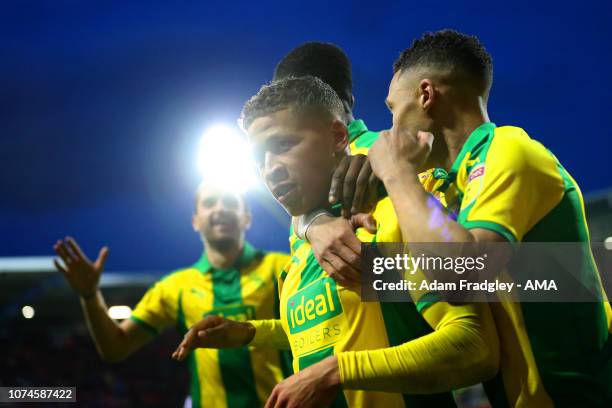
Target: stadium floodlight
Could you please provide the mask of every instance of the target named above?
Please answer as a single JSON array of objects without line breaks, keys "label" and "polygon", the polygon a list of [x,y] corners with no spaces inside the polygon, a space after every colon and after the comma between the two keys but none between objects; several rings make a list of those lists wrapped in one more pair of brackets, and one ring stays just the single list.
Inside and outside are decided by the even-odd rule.
[{"label": "stadium floodlight", "polygon": [[199,146],[197,164],[203,181],[224,189],[231,192],[242,193],[255,186],[257,178],[249,144],[236,127],[221,124],[213,126],[204,133]]},{"label": "stadium floodlight", "polygon": [[604,240],[604,246],[606,250],[612,250],[612,236],[608,237]]},{"label": "stadium floodlight", "polygon": [[111,306],[108,310],[108,315],[112,318],[117,320],[121,320],[130,318],[132,311],[132,310],[129,306],[121,305],[119,306]]},{"label": "stadium floodlight", "polygon": [[24,305],[22,309],[22,314],[25,319],[30,319],[34,317],[35,313],[35,311],[33,307],[28,305]]}]

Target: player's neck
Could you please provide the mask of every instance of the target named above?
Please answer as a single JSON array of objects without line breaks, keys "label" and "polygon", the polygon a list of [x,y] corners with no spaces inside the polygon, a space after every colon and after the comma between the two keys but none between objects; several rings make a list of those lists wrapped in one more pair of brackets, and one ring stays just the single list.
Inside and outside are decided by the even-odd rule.
[{"label": "player's neck", "polygon": [[438,131],[442,135],[444,142],[444,146],[438,151],[434,152],[434,157],[439,167],[445,167],[448,171],[457,158],[462,148],[467,140],[474,130],[484,123],[490,121],[486,108],[486,104],[480,98],[477,105],[467,109],[462,109],[455,112],[454,119],[451,126],[444,127]]},{"label": "player's neck", "polygon": [[226,269],[232,267],[240,257],[243,247],[243,241],[242,241],[227,248],[220,249],[209,243],[205,246],[206,256],[211,267],[218,269]]}]

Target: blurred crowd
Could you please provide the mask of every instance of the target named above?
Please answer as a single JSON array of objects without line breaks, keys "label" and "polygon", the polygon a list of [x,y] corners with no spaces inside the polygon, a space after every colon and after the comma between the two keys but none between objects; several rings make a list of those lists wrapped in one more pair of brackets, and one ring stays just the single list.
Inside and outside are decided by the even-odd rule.
[{"label": "blurred crowd", "polygon": [[81,335],[69,330],[62,333],[40,328],[29,330],[10,330],[0,333],[0,386],[77,386],[77,405],[91,407],[124,407],[153,406],[182,407],[188,392],[188,371],[180,364],[170,359],[170,352],[180,339],[176,333],[167,333],[135,354],[128,361],[117,364],[109,364],[102,361],[96,352],[94,345],[84,330]]}]

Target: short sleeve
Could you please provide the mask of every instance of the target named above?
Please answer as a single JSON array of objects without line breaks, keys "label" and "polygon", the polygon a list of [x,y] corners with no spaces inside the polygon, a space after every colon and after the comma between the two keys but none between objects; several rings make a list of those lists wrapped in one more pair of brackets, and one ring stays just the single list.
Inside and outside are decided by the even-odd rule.
[{"label": "short sleeve", "polygon": [[468,229],[481,228],[495,231],[511,242],[520,241],[529,230],[561,201],[564,193],[564,183],[555,157],[539,143],[531,139],[522,129],[514,127],[504,127],[495,129],[495,135],[490,145],[478,158],[466,173],[466,183],[459,213],[458,221]]},{"label": "short sleeve", "polygon": [[159,281],[148,290],[132,312],[131,319],[153,333],[157,334],[176,322],[176,308],[170,296],[171,292],[167,278]]}]

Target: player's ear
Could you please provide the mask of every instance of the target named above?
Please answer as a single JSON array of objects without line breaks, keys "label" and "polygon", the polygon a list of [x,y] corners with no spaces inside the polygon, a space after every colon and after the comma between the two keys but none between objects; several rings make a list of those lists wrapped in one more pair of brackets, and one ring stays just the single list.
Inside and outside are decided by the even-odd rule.
[{"label": "player's ear", "polygon": [[192,215],[192,227],[194,231],[195,232],[199,232],[199,225],[198,220],[195,213],[193,214]]},{"label": "player's ear", "polygon": [[436,95],[433,83],[430,79],[425,78],[420,81],[417,92],[418,92],[420,106],[425,110],[427,110],[432,107],[436,99]]},{"label": "player's ear", "polygon": [[349,139],[348,130],[346,126],[342,121],[338,119],[334,119],[331,125],[331,129],[334,145],[334,152],[341,152],[345,151],[349,143]]},{"label": "player's ear", "polygon": [[245,229],[246,230],[250,229],[252,222],[252,215],[248,206],[245,205],[244,213],[244,217]]}]

